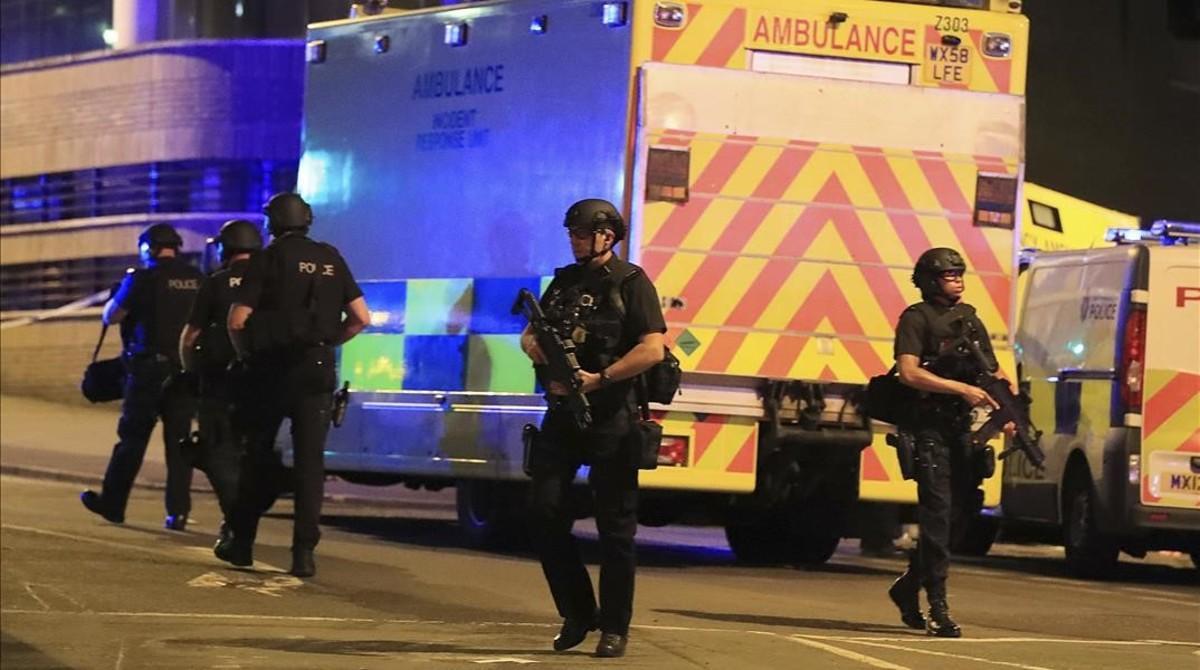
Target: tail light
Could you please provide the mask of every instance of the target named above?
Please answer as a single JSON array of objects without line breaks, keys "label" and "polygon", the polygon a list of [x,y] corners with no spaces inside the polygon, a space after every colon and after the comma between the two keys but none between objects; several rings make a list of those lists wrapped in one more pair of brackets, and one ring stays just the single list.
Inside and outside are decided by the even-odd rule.
[{"label": "tail light", "polygon": [[658,465],[663,466],[688,466],[688,439],[684,437],[664,435],[661,439],[657,461]]},{"label": "tail light", "polygon": [[1140,413],[1143,397],[1143,387],[1145,363],[1146,324],[1147,314],[1145,309],[1134,308],[1128,314],[1125,325],[1121,374],[1119,379],[1121,400],[1127,413]]}]

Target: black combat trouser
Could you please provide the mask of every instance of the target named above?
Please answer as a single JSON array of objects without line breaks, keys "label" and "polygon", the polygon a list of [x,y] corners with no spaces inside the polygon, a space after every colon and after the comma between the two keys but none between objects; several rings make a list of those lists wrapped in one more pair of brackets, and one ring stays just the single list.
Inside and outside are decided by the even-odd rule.
[{"label": "black combat trouser", "polygon": [[114,447],[103,481],[102,498],[106,507],[116,516],[123,516],[133,484],[142,464],[151,434],[158,419],[162,418],[167,476],[165,499],[166,512],[170,515],[188,515],[191,506],[190,491],[193,464],[190,449],[191,422],[196,408],[195,397],[185,384],[173,382],[174,365],[164,356],[138,355],[125,358],[127,372],[121,415],[117,429],[119,441]]},{"label": "black combat trouser", "polygon": [[570,502],[570,490],[578,469],[585,460],[590,462],[588,481],[595,500],[595,514],[601,554],[600,583],[600,627],[603,632],[627,635],[632,613],[636,564],[636,550],[638,471],[626,446],[626,436],[562,430],[543,434],[543,442],[532,468],[531,533],[558,612],[564,618],[590,620],[596,612],[597,604],[591,580],[582,560],[572,529],[575,517]]},{"label": "black combat trouser", "polygon": [[911,554],[908,577],[917,576],[929,600],[944,599],[949,568],[952,523],[965,521],[962,516],[971,512],[979,481],[971,462],[964,439],[965,431],[959,428],[923,427],[914,430],[916,445],[916,479],[918,494],[918,523],[920,528],[917,550]]},{"label": "black combat trouser", "polygon": [[234,403],[228,396],[204,390],[199,401],[198,421],[202,450],[202,467],[216,496],[223,515],[227,519],[231,516],[237,492],[237,485],[242,449],[233,427]]},{"label": "black combat trouser", "polygon": [[[315,348],[305,353],[255,364],[248,375],[245,394],[240,390],[235,425],[245,450],[241,457],[236,498],[228,522],[236,539],[253,543],[261,516],[272,506],[283,490],[290,487],[294,492],[293,549],[314,549],[320,538],[319,522],[324,490],[324,445],[330,425],[332,404],[333,352],[326,348]],[[294,466],[290,478],[275,447],[276,434],[285,418],[290,420]]]}]

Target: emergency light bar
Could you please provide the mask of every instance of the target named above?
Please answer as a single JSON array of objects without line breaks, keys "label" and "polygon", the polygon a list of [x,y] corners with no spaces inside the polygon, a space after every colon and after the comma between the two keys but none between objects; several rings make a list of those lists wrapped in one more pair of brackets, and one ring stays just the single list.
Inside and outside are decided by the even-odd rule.
[{"label": "emergency light bar", "polygon": [[1200,223],[1195,223],[1161,220],[1153,222],[1149,230],[1139,229],[1109,228],[1104,239],[1117,244],[1143,242],[1156,242],[1165,246],[1195,244],[1200,242]]}]

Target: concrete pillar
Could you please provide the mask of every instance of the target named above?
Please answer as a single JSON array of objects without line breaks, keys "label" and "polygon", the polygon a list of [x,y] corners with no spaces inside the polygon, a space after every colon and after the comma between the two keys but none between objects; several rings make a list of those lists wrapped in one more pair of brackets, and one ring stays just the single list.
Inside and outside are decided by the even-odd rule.
[{"label": "concrete pillar", "polygon": [[113,24],[116,35],[115,48],[120,49],[159,39],[159,20],[160,0],[113,0]]}]

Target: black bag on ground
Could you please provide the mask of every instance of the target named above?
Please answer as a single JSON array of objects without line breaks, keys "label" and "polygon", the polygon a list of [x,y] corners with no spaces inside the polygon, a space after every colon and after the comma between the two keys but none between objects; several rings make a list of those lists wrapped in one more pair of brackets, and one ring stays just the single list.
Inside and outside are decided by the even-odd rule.
[{"label": "black bag on ground", "polygon": [[122,358],[118,357],[96,361],[108,328],[106,323],[102,328],[100,336],[93,353],[91,362],[86,368],[80,386],[82,394],[92,403],[108,402],[121,399],[124,393],[126,371]]},{"label": "black bag on ground", "polygon": [[867,385],[866,402],[867,412],[871,419],[893,424],[901,424],[911,410],[915,396],[915,392],[901,382],[897,373],[897,369],[894,365],[888,373],[872,377]]}]

